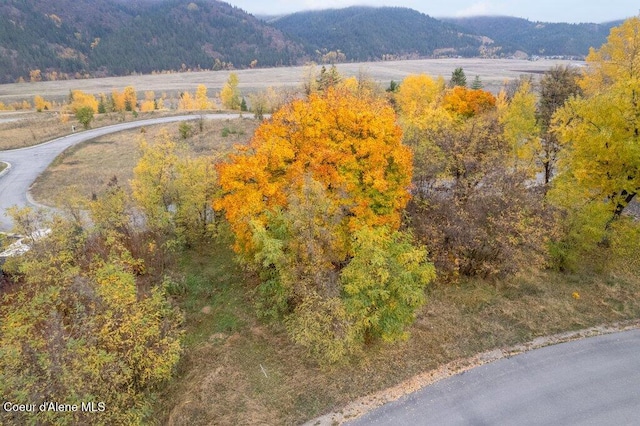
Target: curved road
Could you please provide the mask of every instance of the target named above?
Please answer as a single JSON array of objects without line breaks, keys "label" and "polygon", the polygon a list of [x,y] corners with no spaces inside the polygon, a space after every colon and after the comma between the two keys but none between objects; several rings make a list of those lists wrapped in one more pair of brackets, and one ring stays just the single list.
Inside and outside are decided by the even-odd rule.
[{"label": "curved road", "polygon": [[379,408],[348,424],[352,426],[379,425],[638,425],[640,420],[640,330],[630,330],[546,347],[484,365],[441,381]]},{"label": "curved road", "polygon": [[58,155],[70,146],[112,133],[144,126],[190,120],[195,120],[201,117],[208,119],[233,119],[241,116],[238,114],[207,114],[203,115],[187,115],[128,122],[76,133],[35,146],[12,150],[0,151],[0,161],[9,163],[11,167],[9,171],[0,177],[0,231],[10,231],[13,225],[11,219],[5,216],[6,209],[14,205],[25,206],[30,204],[27,197],[28,190],[37,177],[41,174]]}]

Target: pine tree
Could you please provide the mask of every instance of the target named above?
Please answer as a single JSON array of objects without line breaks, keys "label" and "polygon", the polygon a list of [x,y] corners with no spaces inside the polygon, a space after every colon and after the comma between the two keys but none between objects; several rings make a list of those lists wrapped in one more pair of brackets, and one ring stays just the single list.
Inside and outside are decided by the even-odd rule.
[{"label": "pine tree", "polygon": [[449,82],[449,87],[454,87],[459,86],[466,87],[467,83],[466,78],[466,76],[463,70],[463,68],[459,67],[453,71],[451,78]]},{"label": "pine tree", "polygon": [[477,75],[476,75],[471,85],[471,89],[474,90],[479,90],[483,89],[484,86],[479,76]]}]

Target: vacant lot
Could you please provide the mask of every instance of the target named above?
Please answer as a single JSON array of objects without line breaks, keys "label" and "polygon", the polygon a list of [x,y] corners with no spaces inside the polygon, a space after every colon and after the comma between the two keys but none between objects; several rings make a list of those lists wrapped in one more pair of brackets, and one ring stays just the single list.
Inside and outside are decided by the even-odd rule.
[{"label": "vacant lot", "polygon": [[[161,390],[153,417],[160,424],[296,424],[345,405],[352,400],[395,385],[415,375],[487,350],[512,346],[545,335],[638,318],[640,314],[640,283],[635,272],[636,264],[610,268],[614,272],[585,270],[574,274],[533,271],[495,283],[471,279],[456,286],[432,286],[428,291],[429,301],[410,330],[412,339],[397,345],[378,344],[367,348],[367,353],[350,364],[324,369],[309,360],[300,348],[291,343],[283,329],[263,323],[256,317],[253,307],[254,278],[235,263],[229,233],[222,229],[218,239],[185,254],[182,261],[183,279],[170,291],[185,313],[185,351],[175,379]],[[113,135],[75,147],[60,157],[34,187],[36,199],[55,204],[55,195],[76,184],[73,191],[86,196],[101,191],[114,174],[123,185],[132,177],[131,170],[138,158],[137,145],[140,136],[152,141],[161,126]],[[209,153],[225,154],[234,144],[246,142],[255,131],[256,121],[244,119],[225,122],[205,122],[202,133],[193,122],[195,134],[184,141],[186,155]],[[179,141],[178,124],[163,127]]]},{"label": "vacant lot", "polygon": [[143,138],[151,144],[161,131],[167,131],[175,140],[180,141],[184,155],[222,155],[230,150],[234,144],[247,142],[254,132],[257,122],[252,119],[239,119],[235,120],[204,120],[201,131],[197,121],[188,123],[194,134],[185,140],[180,138],[179,123],[142,128],[113,134],[71,147],[58,157],[54,162],[34,183],[31,192],[36,200],[47,205],[57,205],[59,200],[73,194],[88,198],[103,191],[110,180],[114,177],[126,188],[133,175],[133,169],[140,157],[139,144]]},{"label": "vacant lot", "polygon": [[[462,66],[470,82],[477,74],[481,79],[487,90],[497,91],[506,80],[517,78],[519,75],[529,73],[537,75],[558,64],[568,64],[570,61],[550,60],[533,61],[509,59],[464,59],[438,59],[337,64],[338,69],[344,76],[357,76],[362,72],[386,86],[392,80],[399,81],[408,75],[424,73],[434,76],[442,76],[447,80],[455,68]],[[194,91],[198,84],[203,84],[213,91],[220,91],[228,77],[230,71],[207,71],[205,72],[117,77],[96,79],[10,84],[0,85],[0,101],[6,104],[23,99],[32,100],[35,95],[41,95],[48,99],[62,100],[67,97],[70,91],[77,89],[96,94],[109,93],[114,89],[119,89],[132,84],[139,92],[148,91],[174,93],[187,90]],[[306,67],[281,68],[238,70],[240,89],[245,93],[272,87],[300,86]]]},{"label": "vacant lot", "polygon": [[[0,151],[26,147],[45,142],[60,137],[68,135],[73,131],[72,126],[78,131],[82,130],[82,126],[74,116],[62,121],[58,112],[11,112],[9,113],[0,113]],[[152,112],[126,113],[116,113],[96,114],[90,128],[102,127],[128,121],[142,120],[179,114],[183,115],[195,112],[193,111],[181,111],[160,110]]]}]

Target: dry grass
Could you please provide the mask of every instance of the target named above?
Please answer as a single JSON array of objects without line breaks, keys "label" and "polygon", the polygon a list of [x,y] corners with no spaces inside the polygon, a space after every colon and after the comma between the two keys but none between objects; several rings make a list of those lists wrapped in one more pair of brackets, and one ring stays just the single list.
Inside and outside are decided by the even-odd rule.
[{"label": "dry grass", "polygon": [[203,131],[199,131],[198,122],[188,123],[194,129],[195,135],[185,140],[180,139],[178,128],[180,124],[175,123],[137,129],[108,135],[70,148],[60,155],[48,169],[37,179],[32,188],[31,193],[38,202],[48,205],[58,205],[60,199],[66,198],[71,193],[87,198],[100,193],[105,189],[108,182],[115,176],[118,182],[125,185],[133,176],[133,169],[140,156],[138,146],[142,137],[152,143],[159,132],[166,130],[177,140],[181,140],[186,153],[190,155],[198,155],[228,152],[233,144],[246,142],[252,135],[257,124],[253,119],[236,120],[204,120]]},{"label": "dry grass", "polygon": [[[370,346],[364,357],[354,360],[348,365],[325,369],[319,368],[288,340],[283,330],[259,323],[251,309],[251,281],[234,263],[228,240],[218,242],[206,251],[191,254],[184,266],[188,276],[183,292],[176,296],[187,315],[187,336],[186,349],[176,378],[161,393],[155,416],[159,424],[214,424],[227,425],[250,424],[297,424],[346,405],[349,401],[398,384],[411,377],[449,362],[492,349],[509,347],[542,336],[636,318],[640,316],[640,278],[629,274],[615,273],[594,274],[590,271],[571,275],[548,272],[532,272],[492,285],[479,281],[448,287],[432,287],[429,291],[429,302],[411,329],[411,339],[401,344]],[[575,291],[581,295],[579,299],[574,298]]]},{"label": "dry grass", "polygon": [[[72,131],[73,124],[78,130],[82,127],[75,118],[70,118],[68,122],[62,122],[58,112],[46,112],[38,113],[32,112],[30,113],[0,113],[0,151],[4,150],[27,147],[54,139],[63,136],[69,135]],[[100,127],[115,124],[125,121],[138,120],[161,117],[167,115],[175,115],[176,112],[162,111],[157,111],[150,113],[138,113],[137,119],[130,113],[124,114],[120,113],[102,114],[97,114],[91,124],[92,128]]]},{"label": "dry grass", "polygon": [[[434,59],[337,64],[338,70],[343,76],[356,76],[363,72],[386,87],[391,80],[399,81],[410,74],[425,73],[434,76],[442,76],[448,80],[455,68],[462,67],[470,81],[478,74],[488,90],[496,91],[507,80],[516,78],[521,74],[531,73],[535,75],[547,70],[557,64],[569,64],[571,61],[549,60],[532,61],[509,59],[494,59],[461,58],[457,59]],[[130,84],[141,94],[145,91],[154,91],[158,94],[164,93],[173,94],[187,90],[193,92],[199,84],[204,84],[210,89],[210,97],[221,90],[229,75],[229,71],[207,71],[203,72],[157,75],[145,75],[79,80],[27,83],[4,84],[0,97],[0,102],[7,104],[24,99],[32,101],[35,95],[58,101],[64,100],[71,90],[82,90],[93,94],[110,93],[114,89],[120,90]],[[269,87],[287,87],[300,86],[304,73],[305,67],[283,67],[279,68],[236,70],[240,83],[239,87],[244,94]]]},{"label": "dry grass", "polygon": [[24,147],[29,146],[59,137],[71,133],[71,123],[62,123],[59,118],[53,113],[27,114],[17,115],[12,118],[0,123],[0,150],[4,150]]}]

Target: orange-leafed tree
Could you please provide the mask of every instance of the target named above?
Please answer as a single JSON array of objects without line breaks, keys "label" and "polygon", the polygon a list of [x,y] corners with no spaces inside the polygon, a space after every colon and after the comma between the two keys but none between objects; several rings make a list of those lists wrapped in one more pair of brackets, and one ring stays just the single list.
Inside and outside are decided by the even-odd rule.
[{"label": "orange-leafed tree", "polygon": [[292,339],[321,361],[332,363],[357,352],[371,339],[391,341],[406,338],[405,327],[414,320],[416,309],[424,303],[424,287],[434,276],[432,265],[426,263],[426,250],[411,245],[411,236],[398,231],[402,210],[408,202],[412,171],[412,154],[402,143],[402,135],[393,110],[387,102],[371,93],[338,85],[285,105],[258,129],[250,145],[218,167],[222,196],[214,202],[215,208],[224,210],[236,238],[235,248],[246,262],[260,273],[261,282],[257,289],[258,312],[263,316],[282,321]]},{"label": "orange-leafed tree", "polygon": [[388,225],[396,230],[400,223],[400,210],[408,203],[412,169],[411,151],[401,143],[402,135],[391,107],[381,100],[357,96],[348,90],[331,89],[325,94],[313,94],[306,100],[297,100],[283,107],[258,129],[250,145],[219,167],[219,176],[224,195],[215,202],[215,208],[224,210],[237,238],[236,251],[249,254],[252,248],[251,220],[266,223],[269,213],[287,206],[287,194],[302,188],[305,178],[309,177],[321,183],[332,203],[344,211],[343,228],[346,233],[364,226]]},{"label": "orange-leafed tree", "polygon": [[489,92],[478,89],[475,90],[460,86],[456,86],[447,91],[443,98],[442,103],[445,109],[454,114],[467,118],[477,115],[494,108],[496,104],[496,98]]}]

